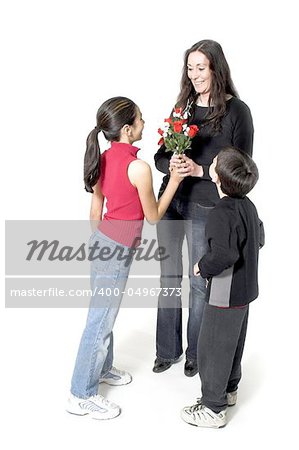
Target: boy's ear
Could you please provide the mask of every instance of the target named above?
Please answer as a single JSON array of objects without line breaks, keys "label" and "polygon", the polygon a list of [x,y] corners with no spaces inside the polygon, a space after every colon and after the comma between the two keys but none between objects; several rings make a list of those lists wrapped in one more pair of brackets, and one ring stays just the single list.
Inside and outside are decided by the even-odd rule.
[{"label": "boy's ear", "polygon": [[214,170],[214,173],[212,177],[212,181],[216,184],[219,184],[220,186],[220,180],[218,175]]},{"label": "boy's ear", "polygon": [[221,185],[220,180],[218,175],[216,172],[215,177],[215,183],[219,185],[220,187]]}]

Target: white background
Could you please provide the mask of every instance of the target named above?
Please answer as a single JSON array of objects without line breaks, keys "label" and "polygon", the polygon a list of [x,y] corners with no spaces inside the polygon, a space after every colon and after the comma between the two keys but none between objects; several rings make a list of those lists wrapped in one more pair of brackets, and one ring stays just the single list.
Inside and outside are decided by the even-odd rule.
[{"label": "white background", "polygon": [[139,1],[25,1],[1,2],[1,102],[2,210],[4,219],[88,219],[90,196],[83,190],[82,167],[86,136],[94,126],[97,108],[109,97],[119,95],[131,97],[141,108],[146,124],[139,156],[152,164],[156,192],[163,176],[153,166],[153,156],[157,148],[157,129],[168,114],[178,94],[184,51],[197,41],[207,38],[221,43],[230,66],[233,79],[241,97],[250,107],[255,125],[254,157],[260,169],[260,181],[251,195],[265,224],[267,241],[260,258],[260,299],[252,305],[238,405],[229,411],[229,423],[224,430],[198,429],[183,423],[179,416],[180,407],[193,402],[201,387],[197,377],[188,380],[183,374],[183,361],[159,376],[151,371],[155,355],[155,329],[156,311],[152,309],[121,309],[115,329],[116,339],[115,364],[133,372],[134,382],[129,386],[103,390],[107,397],[122,405],[123,415],[112,421],[95,421],[65,414],[64,406],[78,344],[86,317],[85,309],[4,309],[1,315],[2,353],[1,388],[2,438],[7,437],[6,449],[27,448],[35,449],[108,447],[143,448],[178,448],[198,446],[213,448],[252,448],[277,444],[293,448],[287,442],[294,441],[298,414],[298,371],[295,367],[298,337],[297,239],[298,221],[295,214],[297,208],[298,136],[298,47],[298,26],[294,0],[249,2],[233,1],[164,1],[148,3]]}]

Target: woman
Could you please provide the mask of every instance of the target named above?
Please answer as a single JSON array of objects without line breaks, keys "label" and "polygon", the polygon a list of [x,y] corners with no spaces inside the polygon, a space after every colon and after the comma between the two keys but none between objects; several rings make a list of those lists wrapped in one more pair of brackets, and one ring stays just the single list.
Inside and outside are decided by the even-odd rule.
[{"label": "woman", "polygon": [[[219,197],[216,188],[209,175],[208,169],[214,158],[223,147],[232,146],[252,155],[253,139],[253,125],[250,111],[247,105],[239,99],[230,75],[229,67],[220,44],[211,40],[201,40],[185,52],[181,87],[176,106],[184,108],[191,103],[191,114],[188,122],[199,126],[199,133],[193,138],[190,151],[182,158],[170,156],[163,145],[155,156],[156,168],[165,174],[159,195],[163,194],[169,178],[169,159],[171,168],[176,167],[184,179],[158,227],[159,245],[165,247],[170,255],[168,259],[161,262],[161,288],[180,288],[182,279],[182,246],[185,235],[188,243],[190,283],[186,360],[184,370],[186,376],[194,376],[197,372],[197,343],[206,293],[205,282],[202,278],[192,277],[192,266],[205,254],[204,233],[208,214],[218,201]],[[165,371],[178,360],[183,352],[182,341],[182,309],[180,297],[167,297],[164,290],[159,299],[156,339],[156,358],[153,371],[157,373]]]},{"label": "woman", "polygon": [[[128,261],[132,261],[132,248],[140,236],[144,215],[149,222],[157,222],[164,214],[181,180],[173,169],[165,191],[157,203],[153,193],[151,169],[147,163],[137,158],[138,148],[131,144],[141,139],[144,123],[138,106],[130,99],[123,97],[115,97],[104,102],[97,112],[97,124],[88,137],[84,165],[84,178],[86,190],[92,194],[90,219],[97,222],[97,228],[90,241],[91,247],[98,249],[96,255],[94,252],[91,270],[91,286],[93,294],[85,328],[80,343],[71,384],[71,393],[68,400],[67,411],[79,415],[89,414],[95,419],[109,419],[120,415],[120,407],[98,394],[99,384],[104,382],[111,385],[122,385],[131,382],[132,378],[130,374],[113,367],[113,340],[112,329],[119,309],[130,268]],[[111,147],[101,155],[97,136],[102,131],[106,139],[111,142]],[[102,218],[103,206],[105,198],[107,211]]]}]

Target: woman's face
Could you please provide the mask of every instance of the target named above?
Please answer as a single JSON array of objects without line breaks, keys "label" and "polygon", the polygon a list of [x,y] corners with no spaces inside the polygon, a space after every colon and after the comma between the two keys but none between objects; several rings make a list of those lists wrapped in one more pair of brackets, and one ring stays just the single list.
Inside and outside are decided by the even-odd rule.
[{"label": "woman's face", "polygon": [[137,112],[135,120],[131,128],[132,136],[131,134],[132,140],[132,142],[139,141],[142,137],[142,132],[144,127],[144,123],[145,123],[142,117],[142,115],[140,110],[137,106]]},{"label": "woman's face", "polygon": [[193,51],[195,52],[190,53],[188,57],[187,64],[187,74],[193,85],[196,92],[200,94],[206,94],[210,92],[211,85],[212,81],[212,73],[210,69],[210,64],[208,59],[202,52],[198,51]]}]

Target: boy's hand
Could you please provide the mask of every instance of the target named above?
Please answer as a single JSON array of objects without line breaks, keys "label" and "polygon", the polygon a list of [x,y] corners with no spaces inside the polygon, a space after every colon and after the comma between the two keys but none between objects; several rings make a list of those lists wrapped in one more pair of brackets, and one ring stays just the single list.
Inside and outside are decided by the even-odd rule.
[{"label": "boy's hand", "polygon": [[199,267],[197,262],[194,266],[194,276],[200,276],[200,272]]}]

